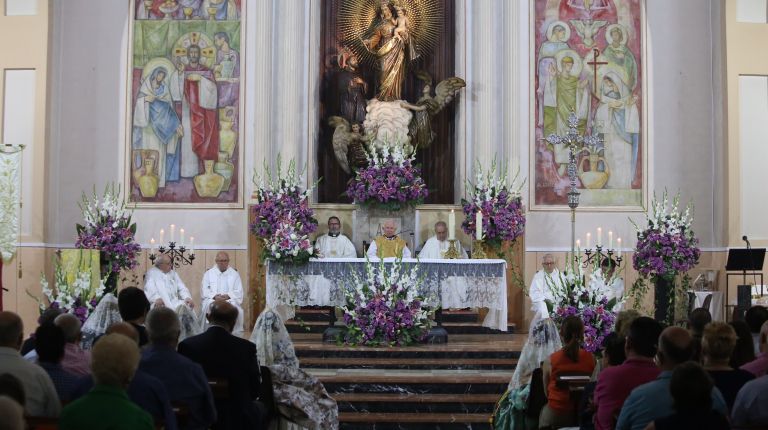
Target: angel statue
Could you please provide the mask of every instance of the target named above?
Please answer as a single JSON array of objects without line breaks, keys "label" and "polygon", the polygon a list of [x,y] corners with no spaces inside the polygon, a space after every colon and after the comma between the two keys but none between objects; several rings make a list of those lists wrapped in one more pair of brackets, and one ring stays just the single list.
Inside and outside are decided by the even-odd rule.
[{"label": "angel statue", "polygon": [[335,157],[341,168],[348,174],[359,167],[363,167],[367,165],[367,157],[364,146],[364,139],[359,124],[350,125],[348,121],[342,117],[338,116],[331,116],[328,121],[329,125],[336,128],[333,135],[332,145]]},{"label": "angel statue", "polygon": [[437,84],[434,97],[431,95],[432,79],[430,75],[424,71],[420,71],[416,73],[417,78],[424,82],[424,86],[422,90],[422,97],[413,105],[403,102],[402,106],[413,111],[413,116],[409,124],[409,128],[410,144],[416,148],[424,148],[429,146],[435,138],[435,134],[432,130],[431,125],[431,119],[451,102],[461,88],[463,88],[467,85],[463,79],[456,77],[451,77],[444,80]]}]

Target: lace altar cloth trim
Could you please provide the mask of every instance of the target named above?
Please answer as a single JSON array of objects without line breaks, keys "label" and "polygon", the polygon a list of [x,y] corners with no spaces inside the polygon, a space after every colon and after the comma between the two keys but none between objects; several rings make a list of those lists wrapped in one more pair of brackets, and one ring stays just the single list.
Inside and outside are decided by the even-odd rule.
[{"label": "lace altar cloth trim", "polygon": [[[402,265],[407,266],[418,265],[423,281],[419,293],[425,300],[425,305],[433,305],[439,302],[443,309],[478,308],[487,308],[489,311],[482,326],[507,331],[507,312],[506,265],[505,260],[428,260],[402,259]],[[284,320],[295,316],[294,306],[343,306],[345,302],[344,290],[354,288],[354,273],[364,279],[366,260],[361,258],[348,259],[325,259],[311,260],[305,265],[297,266],[269,263],[266,276],[267,306],[278,311]],[[386,259],[384,264],[392,264]]]}]

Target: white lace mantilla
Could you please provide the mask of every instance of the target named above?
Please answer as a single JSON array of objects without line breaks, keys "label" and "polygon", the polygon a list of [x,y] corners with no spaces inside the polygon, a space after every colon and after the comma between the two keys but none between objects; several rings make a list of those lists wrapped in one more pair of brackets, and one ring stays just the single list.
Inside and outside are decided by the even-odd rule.
[{"label": "white lace mantilla", "polygon": [[3,261],[8,262],[12,259],[15,254],[19,232],[19,220],[21,185],[20,179],[21,173],[21,150],[12,150],[6,151],[0,150],[0,255]]},{"label": "white lace mantilla", "polygon": [[[403,266],[419,265],[419,274],[423,279],[419,295],[425,298],[424,303],[428,305],[440,304],[443,309],[486,308],[489,310],[482,326],[507,331],[507,313],[506,262],[502,260],[429,260],[402,259]],[[344,289],[354,288],[354,272],[361,279],[365,277],[366,260],[359,258],[344,259],[326,259],[310,260],[306,265],[296,266],[268,263],[266,279],[267,292],[266,305],[277,311],[284,320],[294,317],[294,306],[343,306],[345,302]]]}]

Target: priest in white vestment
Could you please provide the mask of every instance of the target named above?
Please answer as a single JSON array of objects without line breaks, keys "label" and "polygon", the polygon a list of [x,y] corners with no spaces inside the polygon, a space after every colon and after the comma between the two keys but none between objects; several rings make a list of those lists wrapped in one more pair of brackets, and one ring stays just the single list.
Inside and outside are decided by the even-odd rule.
[{"label": "priest in white vestment", "polygon": [[243,289],[241,279],[239,274],[236,270],[229,266],[230,261],[229,256],[226,252],[219,252],[215,258],[215,266],[204,273],[202,281],[202,308],[201,319],[207,327],[207,321],[205,317],[209,312],[211,305],[217,301],[225,301],[236,307],[238,311],[238,317],[233,330],[232,334],[240,336],[243,332],[243,311],[242,307],[243,293]]},{"label": "priest in white vestment", "polygon": [[550,254],[545,254],[542,261],[542,270],[539,270],[534,276],[529,290],[529,294],[532,304],[531,310],[535,313],[530,325],[533,328],[537,322],[543,319],[549,318],[549,311],[546,304],[547,300],[554,302],[556,298],[552,290],[552,285],[560,286],[562,282],[560,271],[557,269],[554,257]]},{"label": "priest in white vestment", "polygon": [[[448,229],[446,223],[442,221],[438,221],[434,226],[435,235],[428,239],[420,252],[418,256],[421,259],[443,259],[450,246],[450,242],[447,240],[448,234]],[[459,252],[460,258],[467,259],[468,255],[461,245],[461,244],[458,240],[454,242],[458,252]]]},{"label": "priest in white vestment", "polygon": [[339,218],[335,216],[331,216],[328,220],[328,233],[317,238],[315,246],[319,253],[321,258],[356,258],[357,254],[353,244],[345,235],[341,233],[341,223]]},{"label": "priest in white vestment", "polygon": [[170,308],[178,314],[181,324],[180,340],[200,333],[199,321],[194,311],[194,302],[188,289],[173,268],[170,257],[164,254],[160,254],[155,261],[155,267],[147,271],[144,290],[152,308],[162,306]]}]

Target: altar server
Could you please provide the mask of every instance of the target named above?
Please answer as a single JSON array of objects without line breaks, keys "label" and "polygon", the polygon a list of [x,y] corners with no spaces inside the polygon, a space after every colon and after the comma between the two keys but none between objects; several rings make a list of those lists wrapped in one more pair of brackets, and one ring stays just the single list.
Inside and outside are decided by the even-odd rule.
[{"label": "altar server", "polygon": [[319,253],[321,258],[353,258],[357,257],[356,251],[353,244],[345,235],[341,233],[341,223],[339,218],[335,216],[331,216],[328,220],[328,233],[317,238],[315,246]]},{"label": "altar server", "polygon": [[234,326],[232,333],[237,336],[243,334],[243,311],[242,307],[243,293],[243,289],[241,279],[239,273],[229,265],[230,260],[229,255],[225,252],[220,252],[216,255],[215,262],[215,266],[208,270],[204,275],[202,281],[202,307],[201,320],[205,321],[205,317],[209,312],[211,305],[216,301],[226,301],[238,309],[238,317]]},{"label": "altar server", "polygon": [[[450,242],[447,240],[448,234],[448,229],[446,223],[442,221],[438,221],[434,226],[435,235],[428,239],[418,256],[421,259],[443,259],[450,246]],[[460,242],[456,239],[455,244],[461,258],[468,258],[466,251],[462,247]]]},{"label": "altar server", "polygon": [[146,275],[145,288],[146,295],[153,308],[160,307],[168,307],[177,313],[181,321],[181,339],[200,333],[199,321],[193,310],[195,305],[188,289],[173,268],[170,257],[162,253],[155,261],[155,267],[149,270]]},{"label": "altar server", "polygon": [[367,254],[369,257],[388,258],[398,257],[407,258],[411,258],[411,253],[407,246],[406,241],[396,235],[396,227],[393,219],[387,219],[382,226],[383,235],[377,236],[369,247]]}]

